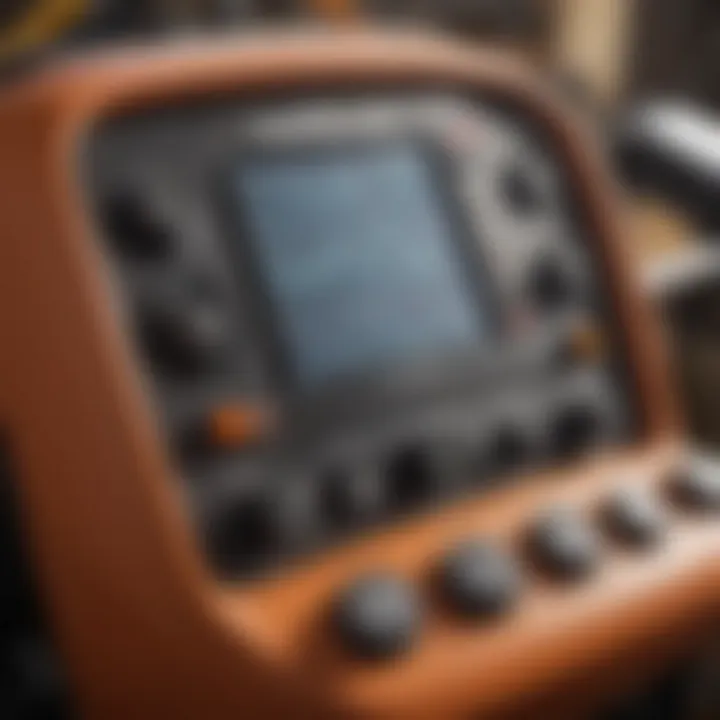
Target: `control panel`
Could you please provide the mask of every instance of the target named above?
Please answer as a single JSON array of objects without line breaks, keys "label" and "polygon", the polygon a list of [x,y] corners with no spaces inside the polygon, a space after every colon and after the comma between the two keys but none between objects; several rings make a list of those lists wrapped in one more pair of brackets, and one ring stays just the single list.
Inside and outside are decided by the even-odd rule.
[{"label": "control panel", "polygon": [[446,91],[396,87],[384,91],[328,92],[300,100],[265,99],[204,104],[116,118],[97,128],[88,151],[87,181],[120,294],[209,556],[223,577],[239,579],[271,571],[368,530],[467,496],[483,494],[542,466],[553,467],[630,442],[641,429],[604,272],[557,149],[546,134],[506,102]]},{"label": "control panel", "polygon": [[83,713],[91,718],[383,717],[582,717],[657,678],[687,650],[692,655],[717,626],[720,481],[716,459],[695,465],[668,377],[662,343],[623,254],[617,211],[600,158],[553,91],[511,57],[420,35],[348,29],[342,32],[258,36],[92,56],[17,82],[0,97],[2,235],[0,250],[0,413],[18,470],[19,496],[38,575]]}]

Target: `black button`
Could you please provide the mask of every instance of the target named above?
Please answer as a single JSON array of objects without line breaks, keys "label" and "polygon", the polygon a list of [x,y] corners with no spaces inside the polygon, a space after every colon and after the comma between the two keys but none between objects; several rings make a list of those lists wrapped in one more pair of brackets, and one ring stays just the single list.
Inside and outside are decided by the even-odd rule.
[{"label": "black button", "polygon": [[395,509],[411,508],[438,497],[441,493],[450,491],[458,485],[467,471],[468,458],[460,444],[449,441],[429,441],[402,447],[396,450],[389,459],[387,467],[387,476],[389,484],[389,501]]},{"label": "black button", "polygon": [[408,651],[419,637],[422,621],[422,610],[420,601],[413,587],[394,575],[385,573],[367,576],[357,581],[344,591],[337,601],[334,614],[334,623],[343,643],[354,654],[367,659],[387,659]]},{"label": "black button", "polygon": [[608,501],[603,510],[603,521],[611,535],[625,543],[638,546],[649,546],[659,541],[662,537],[666,528],[666,518],[660,504],[653,495],[646,491],[633,489],[620,492]]},{"label": "black button", "polygon": [[208,532],[211,554],[222,571],[230,575],[252,574],[264,568],[280,557],[296,555],[312,547],[320,531],[315,494],[311,485],[298,480],[296,484],[290,484],[286,487],[260,491],[232,501],[208,518],[209,525]]},{"label": "black button", "polygon": [[213,303],[201,302],[183,302],[181,298],[177,301],[156,301],[141,310],[140,324],[143,337],[153,359],[161,368],[170,372],[184,374],[197,372],[218,365],[229,345],[230,330],[225,313]]},{"label": "black button", "polygon": [[562,509],[545,516],[532,527],[529,534],[529,551],[532,559],[540,569],[560,579],[575,579],[589,574],[596,566],[600,557],[600,543],[593,529],[581,518],[569,511]]},{"label": "black button", "polygon": [[220,510],[210,514],[206,521],[208,526],[207,531],[210,553],[215,563],[224,574],[232,576],[254,573],[263,568],[277,551],[273,528],[267,512],[268,506],[265,496],[247,496],[230,501]]},{"label": "black button", "polygon": [[558,412],[552,424],[550,441],[554,457],[567,458],[573,458],[594,447],[599,440],[602,424],[600,416],[596,409],[590,404],[579,402],[567,406]]},{"label": "black button", "polygon": [[370,522],[381,515],[385,506],[385,496],[384,489],[376,468],[366,466],[364,467],[349,467],[345,469],[333,469],[324,474],[322,481],[325,507],[331,520],[335,526],[341,528]]},{"label": "black button", "polygon": [[440,588],[444,598],[453,610],[460,615],[472,618],[498,615],[509,610],[517,599],[520,587],[520,575],[513,561],[501,551],[486,542],[477,540],[464,543],[451,552],[442,562],[439,573],[440,579]]},{"label": "black button", "polygon": [[519,425],[507,423],[496,428],[482,441],[479,453],[478,464],[481,469],[492,474],[505,474],[522,468],[530,458],[532,451],[531,442],[523,428]]},{"label": "black button", "polygon": [[671,476],[668,483],[668,489],[673,499],[682,506],[698,511],[720,511],[720,466],[717,467],[710,463],[698,463],[692,466],[676,470]]},{"label": "black button", "polygon": [[531,269],[528,292],[530,301],[537,307],[544,310],[556,310],[566,305],[572,298],[574,294],[574,284],[567,270],[560,260],[550,257],[542,257],[535,262]]},{"label": "black button", "polygon": [[172,251],[172,237],[169,228],[155,216],[148,206],[140,199],[130,194],[119,194],[106,201],[103,210],[104,221],[111,239],[120,252],[127,257],[140,260],[161,260],[169,257]]},{"label": "black button", "polygon": [[542,193],[526,169],[514,163],[501,173],[499,180],[501,193],[505,202],[513,213],[523,217],[533,214],[542,209],[543,201]]}]

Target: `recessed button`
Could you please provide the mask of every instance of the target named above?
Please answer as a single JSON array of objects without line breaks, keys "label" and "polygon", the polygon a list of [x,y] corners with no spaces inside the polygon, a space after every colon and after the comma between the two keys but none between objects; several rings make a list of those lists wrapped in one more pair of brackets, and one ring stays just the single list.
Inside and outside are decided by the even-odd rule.
[{"label": "recessed button", "polygon": [[539,258],[532,267],[530,272],[528,292],[529,298],[533,305],[544,310],[556,310],[567,304],[572,299],[575,290],[573,281],[564,265],[556,258],[548,256]]},{"label": "recessed button", "polygon": [[229,575],[253,574],[283,556],[296,555],[308,549],[314,542],[320,531],[313,487],[299,479],[293,484],[289,482],[287,487],[267,489],[231,500],[217,512],[208,517],[208,533],[211,553],[221,569]]},{"label": "recessed button", "polygon": [[400,578],[388,573],[380,573],[364,577],[354,583],[343,592],[337,601],[334,614],[334,623],[342,641],[350,652],[365,659],[389,659],[408,651],[418,639],[422,623],[422,610],[419,598],[413,587]]},{"label": "recessed button", "polygon": [[513,213],[523,217],[535,214],[542,209],[543,201],[542,192],[526,169],[514,163],[503,171],[500,176],[500,191],[505,202]]},{"label": "recessed button", "polygon": [[668,489],[673,499],[681,505],[689,509],[699,511],[720,511],[720,466],[716,466],[712,463],[696,463],[685,468],[681,468],[673,472],[668,481]]},{"label": "recessed button", "polygon": [[172,240],[171,233],[167,226],[155,216],[148,206],[141,199],[129,194],[119,194],[106,201],[103,210],[103,219],[113,242],[123,255],[133,259],[144,260],[161,260],[170,256],[172,249]]},{"label": "recessed button", "polygon": [[599,438],[602,425],[600,415],[594,406],[586,402],[579,401],[575,403],[570,403],[557,412],[556,416],[552,423],[550,440],[554,457],[573,458],[593,448]]},{"label": "recessed button", "polygon": [[221,571],[228,575],[240,575],[256,572],[267,564],[276,551],[276,545],[273,528],[267,512],[267,497],[253,495],[228,501],[224,507],[207,518],[210,552]]},{"label": "recessed button", "polygon": [[599,562],[600,556],[600,544],[597,536],[589,524],[569,510],[562,509],[551,513],[537,521],[530,531],[528,540],[530,555],[540,569],[559,579],[576,579],[590,574]]},{"label": "recessed button", "polygon": [[467,618],[478,618],[502,614],[511,608],[518,597],[520,585],[520,576],[517,568],[512,560],[500,550],[488,543],[480,540],[466,542],[450,552],[442,562],[439,572],[440,589],[444,598],[454,612]]},{"label": "recessed button", "polygon": [[223,310],[212,303],[196,302],[185,303],[178,301],[173,302],[169,301],[155,301],[141,310],[140,325],[147,346],[153,358],[162,368],[171,372],[194,373],[217,364],[228,347],[230,331],[226,315]]},{"label": "recessed button", "polygon": [[602,511],[603,521],[611,535],[626,544],[644,547],[652,545],[661,539],[666,529],[666,517],[660,504],[650,492],[638,489],[620,491],[608,501]]},{"label": "recessed button", "polygon": [[427,441],[403,446],[392,452],[387,465],[387,476],[389,483],[389,501],[395,508],[400,510],[413,507],[435,498],[444,491],[452,490],[460,481],[466,468],[467,458],[459,444],[448,441]]}]

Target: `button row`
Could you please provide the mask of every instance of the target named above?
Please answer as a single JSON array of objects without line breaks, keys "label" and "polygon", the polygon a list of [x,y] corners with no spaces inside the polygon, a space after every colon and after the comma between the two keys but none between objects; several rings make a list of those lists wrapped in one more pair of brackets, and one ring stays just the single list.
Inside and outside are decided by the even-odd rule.
[{"label": "button row", "polygon": [[[222,562],[222,569],[234,576],[249,564],[261,566],[274,561],[281,555],[296,555],[304,546],[291,530],[281,525],[286,514],[277,509],[294,502],[298,493],[295,486],[303,486],[305,501],[296,508],[293,517],[305,512],[304,526],[316,537],[342,534],[357,527],[386,520],[437,502],[440,498],[457,496],[464,489],[521,469],[535,456],[534,441],[522,426],[507,423],[499,426],[474,447],[457,439],[403,445],[378,462],[366,462],[350,466],[331,467],[320,473],[316,482],[299,478],[280,487],[265,487],[257,491],[261,496],[241,497],[219,510],[220,516],[209,516],[208,523],[213,537],[212,552],[236,563]],[[202,426],[192,433],[194,445],[213,443],[228,449],[236,438],[241,443],[257,442],[270,427],[261,412],[249,407],[225,408],[203,421]],[[601,420],[594,417],[592,407],[583,412],[579,406],[559,411],[557,422],[558,433],[551,438],[552,452],[556,457],[572,455],[593,446],[600,431]],[[231,523],[234,516],[244,514],[243,505],[250,505],[268,530],[262,543],[255,536],[247,545],[242,542],[244,536],[217,530]]]},{"label": "button row", "polygon": [[[333,617],[335,630],[346,648],[355,655],[367,659],[388,659],[408,651],[420,637],[424,625],[425,601],[413,583],[392,573],[377,572],[356,580],[338,596]],[[523,578],[516,560],[491,542],[478,538],[465,541],[446,554],[436,565],[433,575],[433,584],[444,606],[455,616],[470,621],[488,620],[511,612],[521,597]],[[527,561],[545,577],[560,581],[577,581],[593,573],[602,559],[601,533],[590,523],[571,511],[563,509],[551,513],[534,522],[527,533]],[[618,493],[602,506],[599,516],[600,526],[609,538],[625,547],[647,548],[658,543],[667,531],[668,520],[659,498],[644,490],[632,488]],[[673,476],[668,484],[671,497],[681,499],[686,509],[720,511],[720,473],[685,471]]]}]

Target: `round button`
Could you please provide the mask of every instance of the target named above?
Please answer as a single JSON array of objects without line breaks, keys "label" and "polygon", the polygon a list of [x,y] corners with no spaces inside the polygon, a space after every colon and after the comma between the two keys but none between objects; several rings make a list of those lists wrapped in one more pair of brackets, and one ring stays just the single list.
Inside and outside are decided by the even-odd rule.
[{"label": "round button", "polygon": [[539,520],[531,529],[529,536],[529,550],[532,558],[541,569],[560,579],[575,579],[591,574],[600,559],[600,541],[590,526],[580,518],[571,512],[563,509],[555,511]]},{"label": "round button", "polygon": [[400,578],[388,573],[379,573],[364,577],[355,582],[342,593],[337,602],[334,615],[334,623],[343,643],[355,655],[368,659],[388,659],[408,651],[419,637],[422,621],[422,610],[420,601],[413,587]]},{"label": "round button", "polygon": [[552,257],[542,257],[536,261],[530,272],[529,286],[528,290],[529,298],[536,307],[545,310],[556,310],[567,304],[574,294],[573,282],[567,270],[560,261]]},{"label": "round button", "polygon": [[329,515],[334,524],[339,527],[352,526],[369,522],[378,517],[384,509],[385,499],[384,491],[377,472],[374,468],[366,467],[343,469],[332,469],[325,474],[323,481],[323,486],[325,505]]},{"label": "round button", "polygon": [[500,426],[493,430],[483,441],[480,452],[479,464],[483,466],[485,470],[495,474],[505,474],[521,468],[531,456],[531,442],[521,426],[509,423]]},{"label": "round button", "polygon": [[140,199],[130,194],[119,194],[106,201],[103,211],[103,220],[113,242],[120,252],[126,257],[138,260],[162,260],[168,258],[172,251],[172,239],[170,229],[156,217],[148,206]]},{"label": "round button", "polygon": [[220,568],[230,575],[251,574],[260,570],[282,555],[295,555],[311,547],[319,533],[315,499],[312,487],[298,480],[298,484],[249,494],[229,502],[217,512],[209,517],[209,535],[211,552]]},{"label": "round button", "polygon": [[499,177],[500,189],[503,199],[512,212],[522,217],[537,213],[543,206],[542,192],[526,169],[517,164],[512,164],[505,169]]},{"label": "round button", "polygon": [[389,483],[389,501],[397,509],[411,508],[437,497],[443,491],[453,489],[460,481],[464,472],[467,459],[462,447],[453,442],[432,441],[425,443],[419,443],[398,448],[390,457],[387,468],[387,475]]},{"label": "round button", "polygon": [[552,424],[550,440],[554,456],[564,458],[573,458],[592,448],[599,438],[602,424],[598,411],[590,404],[579,401],[563,408],[558,412]]},{"label": "round button", "polygon": [[466,542],[448,554],[441,564],[439,575],[442,595],[455,613],[470,618],[476,618],[499,615],[509,610],[517,599],[520,587],[520,575],[513,561],[501,551],[490,544],[479,540]]},{"label": "round button", "polygon": [[183,304],[182,300],[176,303],[156,301],[143,309],[140,322],[144,338],[153,358],[162,368],[172,372],[189,373],[196,372],[210,367],[218,363],[229,344],[230,331],[225,313],[213,304],[200,302]]},{"label": "round button", "polygon": [[671,476],[668,483],[668,488],[672,496],[679,504],[692,510],[701,511],[720,511],[720,467],[716,468],[710,463],[698,463],[693,466],[676,470]]},{"label": "round button", "polygon": [[643,490],[626,490],[617,494],[608,501],[603,509],[603,518],[610,534],[622,542],[631,545],[644,547],[655,544],[661,539],[666,529],[666,518],[661,506],[654,496]]},{"label": "round button", "polygon": [[210,553],[222,572],[230,576],[248,574],[256,572],[266,565],[276,550],[271,523],[268,518],[266,498],[258,496],[249,496],[232,500],[216,513],[211,513],[207,520]]}]

